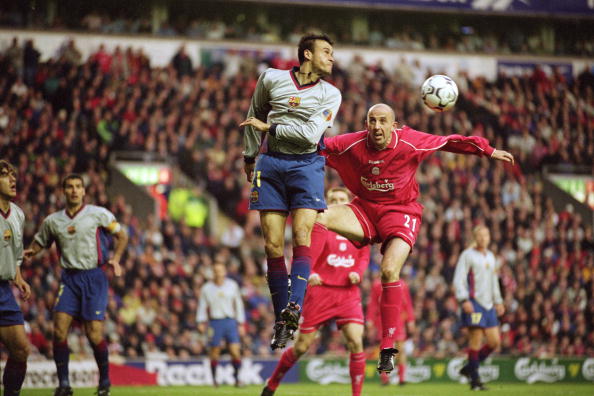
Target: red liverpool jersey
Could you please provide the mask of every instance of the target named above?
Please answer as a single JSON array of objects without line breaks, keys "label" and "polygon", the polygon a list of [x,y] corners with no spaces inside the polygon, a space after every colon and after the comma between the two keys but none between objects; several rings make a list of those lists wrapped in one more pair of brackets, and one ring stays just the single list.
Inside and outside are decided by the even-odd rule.
[{"label": "red liverpool jersey", "polygon": [[365,200],[377,203],[392,204],[405,204],[416,201],[419,191],[416,175],[417,169],[421,161],[430,154],[438,150],[456,153],[491,156],[495,149],[489,145],[488,140],[482,137],[457,135],[439,136],[417,131],[407,126],[392,131],[392,140],[386,148],[381,150],[376,150],[367,141],[368,131],[349,133],[324,139],[325,149],[321,152],[326,156],[328,165],[337,170],[347,188],[355,195]]},{"label": "red liverpool jersey", "polygon": [[324,249],[313,266],[312,273],[317,273],[322,280],[322,284],[328,286],[351,286],[348,273],[357,272],[362,280],[363,278],[363,273],[368,266],[370,257],[370,251],[369,246],[365,246],[360,249],[356,247],[347,239],[333,232],[328,231]]}]

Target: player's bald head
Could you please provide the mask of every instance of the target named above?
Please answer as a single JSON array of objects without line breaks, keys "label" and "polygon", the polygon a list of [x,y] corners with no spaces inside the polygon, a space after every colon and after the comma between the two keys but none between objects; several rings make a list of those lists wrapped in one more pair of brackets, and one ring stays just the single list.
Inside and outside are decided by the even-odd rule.
[{"label": "player's bald head", "polygon": [[368,120],[371,114],[378,115],[383,115],[387,116],[390,123],[394,122],[396,118],[394,110],[389,106],[386,104],[382,103],[378,103],[370,107],[368,111],[367,116]]}]

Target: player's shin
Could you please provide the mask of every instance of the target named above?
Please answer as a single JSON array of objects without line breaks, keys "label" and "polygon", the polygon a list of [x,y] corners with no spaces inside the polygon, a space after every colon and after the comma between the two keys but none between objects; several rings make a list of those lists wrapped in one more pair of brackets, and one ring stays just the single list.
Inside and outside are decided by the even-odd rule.
[{"label": "player's shin", "polygon": [[362,390],[365,374],[365,366],[366,364],[365,355],[364,351],[359,353],[350,353],[349,370],[350,376],[351,378],[352,396],[360,396]]},{"label": "player's shin", "polygon": [[291,269],[291,293],[288,301],[294,303],[301,307],[302,307],[310,271],[311,259],[310,247],[306,246],[295,246],[293,249],[293,259]]},{"label": "player's shin", "polygon": [[99,387],[110,387],[109,372],[109,356],[107,343],[104,339],[101,342],[95,345],[92,345],[94,356],[98,367],[99,375]]},{"label": "player's shin", "polygon": [[315,263],[318,258],[322,253],[327,240],[328,229],[323,225],[316,222],[313,227],[311,235],[310,254],[312,264]]},{"label": "player's shin", "polygon": [[27,361],[22,362],[9,358],[6,363],[2,380],[4,387],[4,395],[9,396],[15,396],[20,394],[21,387],[23,383],[25,377],[27,366]]},{"label": "player's shin", "polygon": [[275,316],[275,321],[280,321],[280,313],[286,306],[288,302],[288,275],[284,257],[275,258],[267,258],[267,279],[273,305]]},{"label": "player's shin", "polygon": [[268,379],[267,383],[267,387],[274,391],[277,389],[282,379],[288,370],[297,362],[298,358],[295,353],[293,347],[289,347],[291,348],[286,349],[278,363],[270,378]]},{"label": "player's shin", "polygon": [[395,340],[398,321],[402,304],[403,294],[403,289],[400,281],[385,283],[382,284],[382,293],[380,301],[380,306],[382,329],[381,349],[389,348],[393,348]]},{"label": "player's shin", "polygon": [[53,350],[54,360],[56,365],[59,387],[69,387],[69,371],[68,367],[69,361],[69,349],[67,341],[63,341],[61,342],[54,339],[53,346]]}]

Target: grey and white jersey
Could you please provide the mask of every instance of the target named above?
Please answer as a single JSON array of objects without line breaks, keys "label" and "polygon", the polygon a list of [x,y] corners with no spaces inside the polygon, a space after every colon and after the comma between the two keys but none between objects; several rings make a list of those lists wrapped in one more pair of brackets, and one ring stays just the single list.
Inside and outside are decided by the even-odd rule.
[{"label": "grey and white jersey", "polygon": [[101,235],[102,229],[113,234],[118,232],[121,227],[112,213],[105,208],[93,205],[85,205],[71,217],[64,209],[48,216],[43,222],[40,229],[33,239],[41,246],[48,249],[55,240],[60,256],[60,263],[63,268],[84,270],[96,268],[107,260],[109,251]]},{"label": "grey and white jersey", "polygon": [[240,323],[245,323],[245,311],[238,284],[232,279],[226,278],[221,287],[210,281],[205,283],[201,290],[197,314],[197,322],[205,322],[209,319],[218,319],[231,318],[235,319]]},{"label": "grey and white jersey", "polygon": [[[316,152],[318,144],[327,128],[331,127],[338,111],[342,100],[340,91],[329,83],[321,79],[314,83],[301,86],[295,77],[294,70],[281,70],[269,68],[259,78],[247,116],[276,125],[274,137],[269,133],[267,137],[268,150],[288,154],[304,154]],[[256,157],[260,149],[263,133],[248,125],[244,131],[245,157]]]},{"label": "grey and white jersey", "polygon": [[22,210],[16,204],[9,202],[9,209],[7,213],[0,211],[0,235],[2,239],[0,242],[0,280],[13,280],[16,275],[16,267],[21,265],[23,258],[23,235],[25,216]]},{"label": "grey and white jersey", "polygon": [[493,305],[502,303],[502,298],[498,280],[496,259],[493,253],[488,250],[484,253],[472,248],[468,248],[462,252],[457,263],[454,278],[454,283],[456,298],[460,301],[472,298],[476,300],[480,305],[487,309],[491,309]]}]

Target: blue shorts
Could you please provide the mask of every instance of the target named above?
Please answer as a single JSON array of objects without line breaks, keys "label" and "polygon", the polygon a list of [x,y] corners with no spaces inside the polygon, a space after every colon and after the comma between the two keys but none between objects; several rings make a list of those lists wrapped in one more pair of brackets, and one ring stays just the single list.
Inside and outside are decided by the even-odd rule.
[{"label": "blue shorts", "polygon": [[6,280],[0,280],[0,326],[7,326],[24,325],[24,318],[21,310],[14,297],[11,287],[10,282]]},{"label": "blue shorts", "polygon": [[266,210],[289,211],[293,209],[304,208],[323,210],[327,208],[324,196],[324,176],[325,158],[316,153],[297,155],[274,153],[265,153],[259,157],[256,165],[250,197],[249,210]]},{"label": "blue shorts", "polygon": [[223,319],[214,319],[210,320],[209,325],[212,330],[212,337],[209,344],[212,347],[216,347],[220,346],[222,339],[224,338],[228,344],[240,343],[240,339],[238,329],[238,324],[236,320],[229,318]]},{"label": "blue shorts", "polygon": [[108,302],[108,278],[100,267],[88,270],[75,270],[63,269],[61,278],[61,282],[58,296],[55,304],[54,311],[66,313],[74,317],[85,321],[100,320],[104,320]]},{"label": "blue shorts", "polygon": [[490,309],[486,309],[481,305],[473,299],[471,299],[474,308],[474,312],[471,314],[461,313],[462,327],[472,327],[489,328],[498,326],[499,323],[497,317],[496,311],[494,307]]}]

